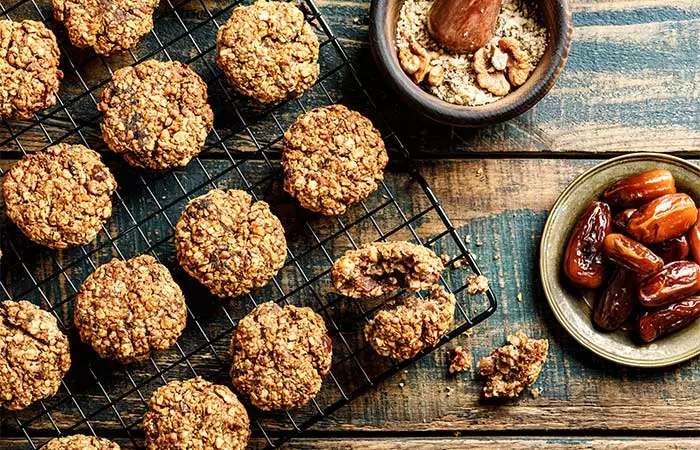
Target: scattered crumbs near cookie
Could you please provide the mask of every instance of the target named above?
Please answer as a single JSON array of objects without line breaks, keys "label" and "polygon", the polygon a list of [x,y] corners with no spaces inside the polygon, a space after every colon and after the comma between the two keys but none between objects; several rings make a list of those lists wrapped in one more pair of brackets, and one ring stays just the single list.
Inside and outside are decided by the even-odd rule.
[{"label": "scattered crumbs near cookie", "polygon": [[530,390],[530,394],[533,399],[537,399],[540,395],[541,393],[541,389],[539,388],[534,388]]},{"label": "scattered crumbs near cookie", "polygon": [[468,245],[471,244],[471,235],[466,235],[464,238],[464,242]]},{"label": "scattered crumbs near cookie", "polygon": [[448,263],[452,258],[450,255],[446,254],[439,255],[441,260],[444,265],[447,265]]},{"label": "scattered crumbs near cookie", "polygon": [[523,295],[522,292],[518,292],[517,297],[517,301],[521,303],[522,303],[523,299]]},{"label": "scattered crumbs near cookie", "polygon": [[463,260],[461,259],[459,259],[454,262],[453,267],[457,269],[461,268],[463,265]]},{"label": "scattered crumbs near cookie", "polygon": [[501,259],[500,255],[494,255],[493,259],[497,261]]},{"label": "scattered crumbs near cookie", "polygon": [[452,395],[453,391],[454,390],[450,387],[446,387],[446,393],[447,397],[450,397]]},{"label": "scattered crumbs near cookie", "polygon": [[[426,91],[447,102],[458,105],[477,106],[495,102],[525,82],[543,56],[549,40],[548,33],[541,20],[537,6],[521,0],[503,0],[494,33],[488,45],[473,54],[453,53],[440,46],[428,33],[427,20],[432,0],[406,0],[403,4],[397,26],[396,44],[402,69]],[[483,57],[476,61],[475,54]]]},{"label": "scattered crumbs near cookie", "polygon": [[462,346],[458,346],[450,350],[448,356],[450,360],[450,365],[448,368],[448,372],[453,375],[457,373],[466,371],[470,369],[472,365],[473,361],[471,354],[466,351]]},{"label": "scattered crumbs near cookie", "polygon": [[477,365],[480,376],[487,378],[483,391],[485,398],[513,398],[519,396],[526,387],[532,385],[537,379],[546,361],[549,344],[548,339],[530,339],[521,331],[507,337],[508,344],[492,351],[489,356],[481,359]]},{"label": "scattered crumbs near cookie", "polygon": [[489,285],[488,278],[482,275],[471,274],[466,277],[467,285],[467,292],[471,295],[476,295],[484,293],[488,291]]},{"label": "scattered crumbs near cookie", "polygon": [[478,238],[475,244],[478,248],[479,247],[483,246],[483,242],[480,240]]}]

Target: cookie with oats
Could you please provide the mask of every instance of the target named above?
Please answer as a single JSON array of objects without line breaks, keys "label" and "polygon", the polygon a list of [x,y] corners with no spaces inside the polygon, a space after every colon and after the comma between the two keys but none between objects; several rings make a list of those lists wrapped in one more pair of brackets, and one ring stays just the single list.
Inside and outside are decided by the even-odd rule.
[{"label": "cookie with oats", "polygon": [[120,446],[106,439],[91,436],[79,435],[74,435],[66,437],[51,439],[43,448],[45,450],[120,450]]},{"label": "cookie with oats", "polygon": [[22,410],[37,401],[49,398],[56,394],[64,377],[71,365],[71,360],[68,338],[60,331],[56,318],[50,313],[27,301],[2,301],[0,305],[0,406],[10,410]]},{"label": "cookie with oats", "polygon": [[342,257],[335,261],[331,271],[334,288],[337,293],[353,298],[378,297],[394,293],[397,289],[406,289],[412,291],[417,291],[430,288],[438,279],[444,268],[442,261],[432,250],[423,246],[404,241],[390,241],[386,242],[373,242],[364,244],[357,249],[347,251]]},{"label": "cookie with oats", "polygon": [[148,403],[148,410],[144,417],[143,425],[147,450],[245,450],[250,434],[250,422],[246,410],[232,391],[225,386],[213,384],[200,378],[195,378],[183,381],[173,381],[155,391]]},{"label": "cookie with oats", "polygon": [[365,338],[379,355],[390,357],[400,361],[412,358],[421,350],[436,345],[449,330],[454,320],[454,314],[456,301],[455,296],[440,286],[434,286],[425,300],[414,296],[405,297],[391,302],[380,309],[365,327],[364,332]]},{"label": "cookie with oats", "polygon": [[240,190],[223,190],[215,189],[189,202],[176,225],[175,240],[178,260],[185,271],[204,285],[215,295],[222,297],[237,297],[268,283],[282,267],[286,258],[286,242],[283,226],[264,201],[253,202],[249,194]]},{"label": "cookie with oats", "polygon": [[4,177],[3,188],[7,215],[30,240],[55,249],[61,249],[86,244],[92,241],[112,213],[111,197],[117,186],[114,177],[103,163],[98,153],[83,146],[60,143],[40,152],[25,155]]},{"label": "cookie with oats", "polygon": [[0,119],[29,120],[36,112],[56,105],[56,96],[64,73],[59,69],[60,53],[54,34],[41,22],[27,20],[16,22],[8,20],[0,20]]},{"label": "cookie with oats", "polygon": [[166,267],[159,263],[151,255],[142,255],[125,261],[115,259],[97,268],[83,283],[75,299],[74,312],[74,322],[82,341],[91,346],[100,357],[117,360],[123,364],[127,364],[146,359],[155,351],[167,349],[177,341],[186,324],[186,306],[183,294]]},{"label": "cookie with oats", "polygon": [[507,337],[508,344],[500,348],[494,349],[488,357],[481,358],[478,364],[479,375],[486,379],[483,391],[485,398],[513,398],[519,396],[525,388],[536,381],[546,361],[549,345],[548,339],[531,339],[521,331]]},{"label": "cookie with oats", "polygon": [[262,303],[239,322],[231,340],[231,350],[232,360],[231,375],[234,386],[238,392],[250,398],[251,403],[262,410],[271,411],[289,410],[304,405],[317,395],[321,387],[323,379],[329,372],[332,358],[332,344],[327,332],[323,318],[308,307],[297,307],[289,305],[282,307],[273,302]]},{"label": "cookie with oats", "polygon": [[384,177],[383,171],[388,161],[387,153],[381,136],[369,120],[357,112],[348,109],[342,105],[332,105],[314,109],[300,116],[284,135],[282,159],[282,166],[284,170],[284,190],[297,199],[304,208],[330,216],[343,215],[349,206],[362,200],[375,190]]},{"label": "cookie with oats", "polygon": [[54,16],[56,20],[62,22],[66,28],[72,44],[80,48],[92,47],[98,54],[109,55],[132,48],[136,45],[141,38],[153,28],[153,12],[160,2],[156,0],[123,0],[115,1],[93,0],[53,0]]},{"label": "cookie with oats", "polygon": [[127,162],[133,166],[159,170],[187,165],[193,157],[199,154],[213,125],[213,112],[207,101],[207,85],[190,67],[179,62],[163,62],[150,60],[133,67],[125,67],[117,70],[102,94],[98,107],[103,116],[101,127],[103,140],[112,151],[122,154]]},{"label": "cookie with oats", "polygon": [[316,82],[319,74],[319,42],[301,10],[289,2],[267,1],[261,0],[252,5],[236,7],[227,23],[219,29],[217,37],[217,62],[231,85],[242,94],[253,98],[264,104],[273,103],[300,96]]}]

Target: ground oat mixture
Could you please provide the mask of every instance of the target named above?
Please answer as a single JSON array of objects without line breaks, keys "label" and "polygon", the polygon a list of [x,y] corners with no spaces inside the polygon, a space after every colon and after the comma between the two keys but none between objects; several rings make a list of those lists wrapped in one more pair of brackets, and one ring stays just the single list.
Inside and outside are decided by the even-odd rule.
[{"label": "ground oat mixture", "polygon": [[[453,53],[443,48],[429,36],[427,25],[428,13],[433,0],[406,0],[401,10],[396,34],[397,50],[427,56],[430,60],[427,69],[422,71],[426,75],[423,85],[426,91],[447,102],[459,105],[476,106],[491,103],[501,98],[510,90],[510,86],[504,78],[501,95],[496,95],[481,87],[477,81],[477,73],[473,66],[474,55]],[[543,55],[548,41],[548,32],[537,17],[537,10],[522,0],[503,0],[494,35],[490,42],[491,49],[498,49],[501,38],[513,38],[518,44],[527,61],[528,75],[536,66]],[[505,53],[496,50],[496,54],[504,58]],[[505,46],[501,43],[500,50]],[[494,61],[498,66],[497,57]],[[501,64],[506,65],[502,59]]]}]

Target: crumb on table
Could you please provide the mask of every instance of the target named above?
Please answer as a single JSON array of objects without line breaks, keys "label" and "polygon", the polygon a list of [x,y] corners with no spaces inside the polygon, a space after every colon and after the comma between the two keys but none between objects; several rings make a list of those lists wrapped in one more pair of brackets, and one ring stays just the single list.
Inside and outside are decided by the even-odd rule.
[{"label": "crumb on table", "polygon": [[484,293],[488,291],[489,285],[488,278],[482,275],[471,274],[467,276],[467,292],[471,295],[476,295]]},{"label": "crumb on table", "polygon": [[449,351],[450,367],[449,365],[448,372],[451,374],[467,371],[471,368],[473,361],[471,354],[466,351],[462,346],[457,346]]}]

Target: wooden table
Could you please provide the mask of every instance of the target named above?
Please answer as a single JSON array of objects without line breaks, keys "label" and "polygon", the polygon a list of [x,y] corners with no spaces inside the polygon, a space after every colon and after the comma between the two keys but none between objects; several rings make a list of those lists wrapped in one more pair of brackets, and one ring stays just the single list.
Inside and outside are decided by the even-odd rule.
[{"label": "wooden table", "polygon": [[[453,343],[467,346],[476,359],[503,342],[506,335],[522,328],[529,335],[550,339],[550,357],[536,385],[543,391],[537,400],[523,394],[522,399],[504,404],[484,403],[473,370],[455,378],[447,377],[446,348],[435,352],[317,425],[304,438],[295,440],[288,449],[391,449],[537,448],[554,449],[613,448],[643,449],[700,448],[700,363],[697,359],[663,370],[634,370],[610,364],[581,347],[556,323],[541,291],[537,266],[539,238],[548,211],[561,191],[573,178],[602,159],[630,151],[662,151],[697,159],[700,150],[700,3],[696,0],[573,0],[575,27],[574,42],[568,64],[554,89],[533,110],[507,123],[481,130],[460,130],[427,122],[406,108],[375,75],[375,69],[367,43],[368,2],[349,0],[324,0],[319,5],[373,94],[378,97],[394,128],[419,161],[420,168],[463,235],[471,235],[471,248],[493,285],[499,301],[498,311],[486,322],[474,329],[471,338],[462,337]],[[26,443],[4,410],[0,424],[0,449],[28,448]],[[341,99],[351,104],[355,93],[351,92]],[[10,167],[13,158],[4,158],[2,168]],[[426,223],[422,231],[430,233],[431,223]]]}]

